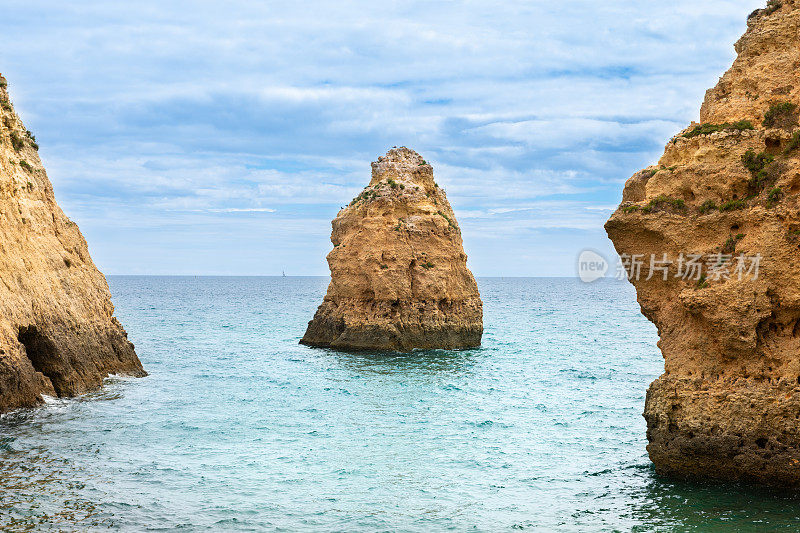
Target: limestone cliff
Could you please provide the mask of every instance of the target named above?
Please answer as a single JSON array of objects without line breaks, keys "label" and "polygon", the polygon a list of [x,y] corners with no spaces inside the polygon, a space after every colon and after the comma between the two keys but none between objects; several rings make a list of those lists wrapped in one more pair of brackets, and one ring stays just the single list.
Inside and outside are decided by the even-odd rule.
[{"label": "limestone cliff", "polygon": [[[748,481],[776,485],[800,485],[800,202],[800,132],[797,125],[800,100],[800,5],[793,0],[783,0],[750,14],[747,32],[736,45],[738,57],[732,67],[707,94],[701,110],[701,124],[693,124],[669,142],[659,164],[635,174],[625,185],[622,204],[605,225],[609,236],[627,265],[643,314],[657,326],[666,370],[649,388],[645,408],[649,454],[659,473],[689,478]],[[660,270],[648,280],[652,257],[657,265],[666,258],[670,264],[666,281]],[[692,254],[705,269],[687,277],[687,266]],[[635,275],[639,261],[645,263],[639,280]]]},{"label": "limestone cliff", "polygon": [[140,376],[145,374],[125,331],[113,316],[114,310],[105,278],[92,263],[86,243],[76,225],[65,216],[55,201],[52,187],[41,164],[34,137],[27,131],[15,113],[8,94],[6,80],[0,75],[0,412],[41,403],[41,395],[71,396],[98,386],[109,373],[125,373]]},{"label": "limestone cliff", "polygon": [[334,248],[328,256],[332,279],[327,293],[301,342],[308,345],[346,349],[407,350],[435,348],[454,349],[480,346],[482,334],[482,304],[475,279],[467,267],[459,226],[444,192],[434,181],[433,168],[416,153],[404,147],[392,150],[372,164],[372,181],[334,220],[332,238]]}]

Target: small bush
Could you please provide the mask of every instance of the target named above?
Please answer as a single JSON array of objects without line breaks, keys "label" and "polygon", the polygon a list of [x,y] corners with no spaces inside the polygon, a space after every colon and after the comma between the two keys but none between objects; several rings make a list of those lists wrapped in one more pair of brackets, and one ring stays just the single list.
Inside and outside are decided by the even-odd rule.
[{"label": "small bush", "polygon": [[743,200],[729,200],[721,205],[719,209],[722,212],[726,212],[745,208],[747,203]]},{"label": "small bush", "polygon": [[784,152],[785,155],[787,155],[792,151],[800,148],[800,130],[797,130],[792,136]]},{"label": "small bush", "polygon": [[381,264],[380,267],[380,269],[385,270],[389,268],[388,265],[384,264]]},{"label": "small bush", "polygon": [[22,169],[29,173],[33,171],[32,167],[28,162],[24,160],[20,160],[19,164]]},{"label": "small bush", "polygon": [[699,210],[701,214],[705,214],[712,211],[716,211],[718,208],[716,204],[713,200],[707,200],[700,206]]},{"label": "small bush", "polygon": [[735,236],[731,236],[727,239],[722,248],[721,253],[726,254],[732,254],[736,251],[736,246],[740,240],[745,236],[740,233]]},{"label": "small bush", "polygon": [[626,214],[634,212],[639,210],[641,208],[637,205],[630,205],[622,208],[623,213],[627,213]]},{"label": "small bush", "polygon": [[0,76],[0,89],[6,89],[7,87],[7,80],[4,78]]},{"label": "small bush", "polygon": [[769,110],[765,113],[764,118],[762,123],[764,127],[769,128],[777,127],[778,128],[790,128],[798,125],[797,105],[789,102],[785,102],[772,105]]},{"label": "small bush", "polygon": [[757,154],[752,150],[748,150],[741,158],[743,164],[751,174],[751,178],[748,184],[751,190],[757,193],[761,191],[770,175],[766,172],[766,167],[774,161],[774,157],[763,152]]},{"label": "small bush", "polygon": [[683,137],[690,138],[702,135],[706,135],[720,131],[729,130],[742,131],[755,129],[752,123],[746,120],[742,120],[734,123],[712,124],[702,124],[697,126],[688,132],[683,134]]},{"label": "small bush", "polygon": [[437,214],[441,216],[447,221],[449,226],[455,228],[455,225],[453,221],[445,214],[441,211],[437,211]]},{"label": "small bush", "polygon": [[671,198],[665,195],[659,195],[659,196],[651,200],[646,206],[641,209],[643,213],[648,214],[656,210],[666,208],[670,208],[682,211],[686,209],[685,201],[682,199],[677,199]]},{"label": "small bush", "polygon": [[701,274],[697,282],[697,288],[702,289],[707,287],[708,285],[705,274]]},{"label": "small bush", "polygon": [[736,242],[737,242],[733,237],[729,237],[723,246],[721,252],[727,254],[731,254],[736,251],[735,250]]},{"label": "small bush", "polygon": [[778,202],[782,199],[783,195],[782,189],[778,187],[771,189],[767,198],[767,204],[769,208],[774,204]]},{"label": "small bush", "polygon": [[15,151],[18,152],[24,147],[24,142],[22,138],[15,132],[11,132],[10,137],[12,146]]},{"label": "small bush", "polygon": [[6,100],[2,100],[1,102],[0,100],[0,107],[4,110],[9,112],[13,109],[10,102]]},{"label": "small bush", "polygon": [[421,265],[424,269],[428,270],[434,268],[434,264],[433,264],[429,261],[427,261]]},{"label": "small bush", "polygon": [[770,163],[774,161],[774,157],[763,152],[756,154],[754,150],[749,150],[744,153],[741,159],[743,164],[750,172],[754,176],[763,169]]},{"label": "small bush", "polygon": [[355,205],[361,202],[376,198],[379,196],[377,192],[368,187],[363,191],[356,197],[350,202],[349,206]]},{"label": "small bush", "polygon": [[31,145],[34,149],[38,151],[39,147],[39,146],[36,141],[35,135],[29,130],[28,131],[27,129],[25,134]]}]

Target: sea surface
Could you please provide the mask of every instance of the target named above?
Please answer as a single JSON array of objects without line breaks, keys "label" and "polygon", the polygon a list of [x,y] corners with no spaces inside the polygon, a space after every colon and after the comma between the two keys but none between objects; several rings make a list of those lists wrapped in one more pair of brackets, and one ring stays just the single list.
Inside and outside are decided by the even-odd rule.
[{"label": "sea surface", "polygon": [[327,278],[110,277],[117,312],[150,376],[142,379],[110,378],[103,390],[72,400],[49,400],[45,406],[0,417],[0,526],[3,530],[124,531],[417,531],[763,531],[800,529],[800,499],[796,494],[734,485],[697,485],[658,478],[647,458],[643,406],[646,387],[663,369],[655,328],[640,315],[631,286],[611,279],[587,285],[572,279],[479,279],[486,312],[483,348],[464,351],[423,351],[405,355],[378,353],[347,354],[297,345],[327,286]]}]

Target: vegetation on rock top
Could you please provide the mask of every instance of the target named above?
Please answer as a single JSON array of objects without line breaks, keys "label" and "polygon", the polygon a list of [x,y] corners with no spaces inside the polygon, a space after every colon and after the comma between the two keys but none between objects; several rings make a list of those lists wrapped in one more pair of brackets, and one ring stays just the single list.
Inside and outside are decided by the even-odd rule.
[{"label": "vegetation on rock top", "polygon": [[682,137],[691,138],[702,135],[706,135],[717,132],[727,130],[733,130],[738,131],[751,130],[755,129],[751,121],[746,120],[742,120],[734,123],[712,124],[707,123],[698,125],[688,132],[684,133]]}]

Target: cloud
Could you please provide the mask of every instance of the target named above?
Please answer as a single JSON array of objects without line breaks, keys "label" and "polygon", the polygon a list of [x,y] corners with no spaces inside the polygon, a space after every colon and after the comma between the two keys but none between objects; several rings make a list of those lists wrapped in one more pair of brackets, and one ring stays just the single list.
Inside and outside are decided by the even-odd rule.
[{"label": "cloud", "polygon": [[209,209],[208,212],[215,213],[274,213],[277,211],[275,209],[265,208],[227,208],[223,209]]},{"label": "cloud", "polygon": [[[552,272],[542,263],[517,263],[512,257],[529,257],[566,246],[607,246],[601,224],[620,197],[622,182],[636,170],[656,160],[667,139],[696,117],[705,89],[714,84],[733,58],[732,44],[745,29],[746,15],[763,0],[589,1],[552,3],[509,0],[501,7],[477,0],[388,2],[359,1],[290,3],[194,0],[100,4],[86,0],[5,0],[0,25],[5,45],[0,69],[8,77],[16,108],[37,138],[60,204],[86,233],[98,263],[108,272],[274,273],[283,270],[324,275],[331,217],[368,183],[371,162],[393,145],[409,145],[431,162],[463,225],[472,260],[483,274]],[[195,250],[205,251],[207,259],[199,263]]]}]

